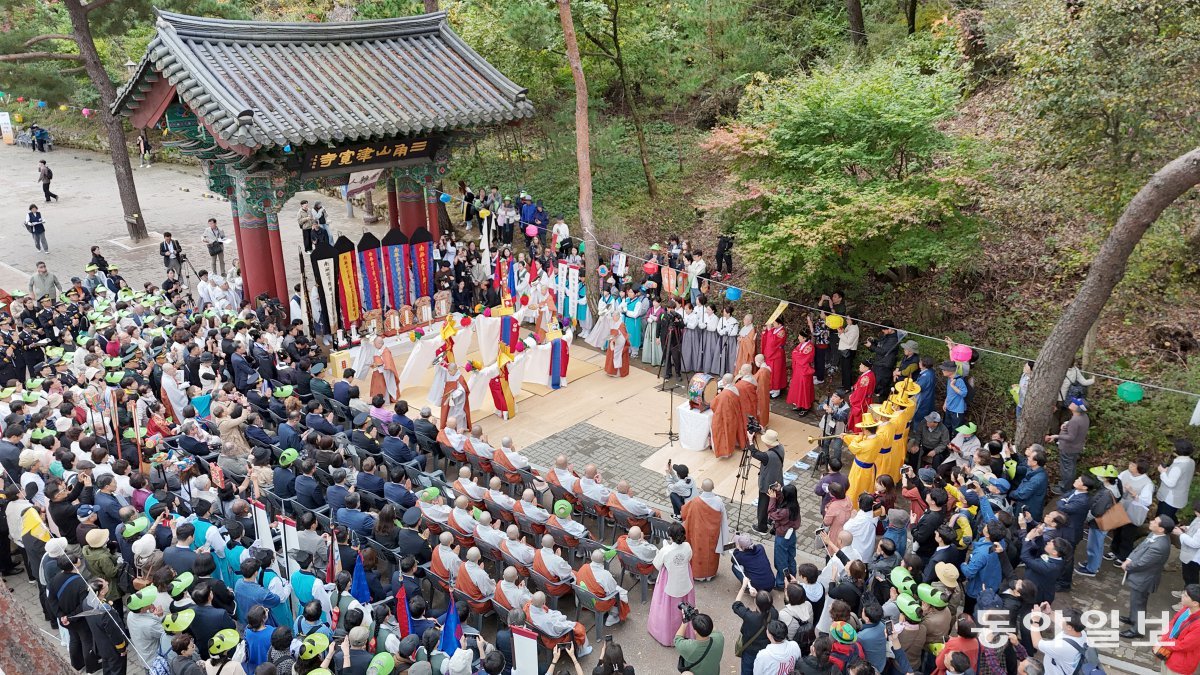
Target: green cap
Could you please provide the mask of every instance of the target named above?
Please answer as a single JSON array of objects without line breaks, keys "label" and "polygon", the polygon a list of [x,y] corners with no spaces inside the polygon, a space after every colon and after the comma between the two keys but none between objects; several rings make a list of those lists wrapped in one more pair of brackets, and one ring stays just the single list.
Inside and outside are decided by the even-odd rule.
[{"label": "green cap", "polygon": [[312,633],[304,638],[300,652],[300,658],[305,660],[313,658],[322,654],[328,649],[330,642],[329,637],[322,633]]},{"label": "green cap", "polygon": [[150,523],[148,516],[139,516],[126,524],[122,534],[125,539],[130,539],[147,531]]},{"label": "green cap", "polygon": [[395,670],[395,658],[389,653],[385,651],[375,655],[368,666],[366,673],[368,675],[389,675]]},{"label": "green cap", "polygon": [[8,399],[12,397],[12,395],[16,393],[16,387],[6,387],[0,391],[0,400]]},{"label": "green cap", "polygon": [[183,610],[169,614],[163,618],[162,624],[165,631],[170,634],[176,634],[184,631],[190,626],[195,617],[195,609],[188,608]]},{"label": "green cap", "polygon": [[30,433],[31,440],[42,440],[42,439],[56,436],[55,430],[50,428],[35,428]]},{"label": "green cap", "polygon": [[893,568],[890,574],[891,585],[901,593],[911,596],[913,594],[916,583],[912,575],[911,571],[903,567],[898,566]]},{"label": "green cap", "polygon": [[210,639],[209,650],[210,655],[216,655],[223,654],[236,648],[241,640],[240,636],[236,630],[227,628],[219,631]]},{"label": "green cap", "polygon": [[25,381],[25,388],[31,390],[35,390],[41,387],[44,382],[44,378],[32,378]]},{"label": "green cap", "polygon": [[920,604],[915,599],[908,595],[901,595],[896,601],[896,605],[901,613],[912,622],[920,622],[922,619]]},{"label": "green cap", "polygon": [[[135,429],[131,428],[127,428],[122,433],[122,437],[126,439],[133,439],[135,436]],[[147,433],[147,427],[141,427],[136,430],[136,438],[144,438]]]},{"label": "green cap", "polygon": [[438,498],[441,494],[440,489],[432,486],[427,488],[419,492],[421,501],[427,502],[431,502]]},{"label": "green cap", "polygon": [[133,594],[127,603],[130,610],[139,610],[149,606],[157,599],[158,592],[155,586],[150,585]]},{"label": "green cap", "polygon": [[107,383],[115,385],[120,382],[124,375],[124,371],[118,371],[116,372],[111,372],[106,374],[104,379]]},{"label": "green cap", "polygon": [[933,588],[931,584],[922,583],[917,588],[917,593],[920,600],[935,608],[943,608],[947,606],[947,601],[944,594],[940,591]]},{"label": "green cap", "polygon": [[571,516],[573,512],[573,506],[568,500],[560,499],[555,502],[553,506],[553,511],[556,516],[562,518],[566,518]]},{"label": "green cap", "polygon": [[24,402],[29,403],[33,403],[39,400],[38,395],[33,392],[27,391],[22,394],[22,398]]},{"label": "green cap", "polygon": [[295,388],[291,385],[285,385],[276,388],[273,392],[273,397],[284,399],[292,396]]},{"label": "green cap", "polygon": [[279,460],[279,465],[282,467],[286,467],[292,464],[298,459],[299,455],[298,451],[293,448],[286,448],[281,454]]},{"label": "green cap", "polygon": [[170,587],[170,594],[173,598],[177,598],[190,588],[194,582],[194,578],[193,573],[189,571],[185,571],[172,581]]}]

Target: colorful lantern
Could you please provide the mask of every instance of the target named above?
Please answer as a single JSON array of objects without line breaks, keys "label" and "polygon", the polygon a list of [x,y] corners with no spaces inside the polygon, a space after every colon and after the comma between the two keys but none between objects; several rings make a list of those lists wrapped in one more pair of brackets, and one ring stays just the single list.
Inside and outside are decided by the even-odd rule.
[{"label": "colorful lantern", "polygon": [[538,234],[538,229],[536,225],[530,224],[525,229],[525,234],[530,237],[536,237]]},{"label": "colorful lantern", "polygon": [[968,346],[960,344],[956,344],[950,351],[950,356],[952,361],[961,362],[969,362],[973,354],[972,349]]},{"label": "colorful lantern", "polygon": [[43,100],[39,100],[37,103],[37,107],[40,108],[46,108],[47,106],[47,102]]},{"label": "colorful lantern", "polygon": [[742,297],[742,290],[738,288],[734,287],[728,287],[725,293],[726,299],[732,302],[740,300]]},{"label": "colorful lantern", "polygon": [[68,106],[64,104],[60,104],[59,109],[61,111],[66,111],[68,110]]},{"label": "colorful lantern", "polygon": [[85,118],[89,118],[93,113],[94,112],[92,109],[88,108],[82,108],[81,113]]},{"label": "colorful lantern", "polygon": [[520,303],[522,306],[526,306],[530,303],[530,299],[528,295],[522,295],[520,299]]},{"label": "colorful lantern", "polygon": [[485,209],[480,209],[479,214],[480,218],[487,218],[491,215],[491,211],[489,209],[483,208]]},{"label": "colorful lantern", "polygon": [[25,102],[25,97],[21,96],[22,97],[18,97],[17,100],[19,102]]},{"label": "colorful lantern", "polygon": [[658,263],[648,261],[644,264],[643,268],[644,272],[648,275],[653,275],[658,271],[659,267]]},{"label": "colorful lantern", "polygon": [[464,328],[469,327],[472,321],[471,317],[467,316],[463,316],[459,324]]},{"label": "colorful lantern", "polygon": [[1117,395],[1120,400],[1129,403],[1136,403],[1141,401],[1144,397],[1144,388],[1136,382],[1127,381],[1121,383],[1117,388]]},{"label": "colorful lantern", "polygon": [[449,203],[452,198],[450,194],[446,193],[440,193],[439,200],[444,204]]}]

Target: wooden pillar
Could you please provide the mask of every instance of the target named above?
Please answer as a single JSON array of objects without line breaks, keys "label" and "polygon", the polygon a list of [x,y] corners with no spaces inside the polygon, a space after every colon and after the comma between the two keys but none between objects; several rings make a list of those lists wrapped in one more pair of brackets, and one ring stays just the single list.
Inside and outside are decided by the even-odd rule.
[{"label": "wooden pillar", "polygon": [[286,300],[289,296],[287,283],[285,263],[280,235],[277,209],[269,199],[264,205],[273,275],[272,280],[273,292],[267,291],[272,298],[278,299],[286,305]]},{"label": "wooden pillar", "polygon": [[400,228],[396,180],[393,173],[385,171],[386,179],[383,173],[380,178],[386,180],[387,200],[388,220],[390,228]]},{"label": "wooden pillar", "polygon": [[[230,204],[235,246],[238,252],[238,260],[242,266],[238,269],[244,269],[244,258],[242,258],[242,252],[246,250],[243,245],[238,200],[236,193],[236,189],[232,186],[227,187],[227,195]],[[231,260],[227,260],[227,269],[235,262]]]},{"label": "wooden pillar", "polygon": [[252,298],[263,292],[272,292],[275,283],[266,216],[262,211],[262,205],[249,203],[245,192],[240,192],[238,206],[240,221],[239,261],[244,285],[243,292],[244,297]]},{"label": "wooden pillar", "polygon": [[404,234],[410,237],[418,229],[427,225],[426,220],[426,209],[423,203],[424,187],[408,174],[402,174],[395,180],[398,205],[399,225]]},{"label": "wooden pillar", "polygon": [[432,235],[435,242],[440,238],[439,211],[438,207],[440,195],[436,189],[433,175],[426,175],[424,185],[425,197],[426,225]]}]

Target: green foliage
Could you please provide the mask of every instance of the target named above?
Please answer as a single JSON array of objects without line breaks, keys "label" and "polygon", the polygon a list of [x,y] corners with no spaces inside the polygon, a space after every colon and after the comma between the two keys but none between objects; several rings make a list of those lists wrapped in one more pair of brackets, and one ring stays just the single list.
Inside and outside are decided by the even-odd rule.
[{"label": "green foliage", "polygon": [[711,153],[730,157],[751,192],[750,198],[725,213],[726,221],[742,234],[754,280],[762,287],[808,290],[830,282],[859,282],[867,275],[907,269],[952,269],[967,258],[975,241],[976,223],[961,212],[969,201],[966,178],[951,170],[934,170],[934,161],[951,143],[934,125],[952,111],[962,84],[961,68],[949,38],[915,38],[910,53],[921,57],[877,62],[868,67],[828,67],[809,75],[775,81],[760,78],[744,93],[738,122],[713,135],[706,147]]}]

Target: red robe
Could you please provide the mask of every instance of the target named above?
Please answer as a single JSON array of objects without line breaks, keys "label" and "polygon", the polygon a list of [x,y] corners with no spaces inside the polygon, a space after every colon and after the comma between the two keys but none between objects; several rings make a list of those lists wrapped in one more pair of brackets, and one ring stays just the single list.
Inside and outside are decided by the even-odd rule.
[{"label": "red robe", "polygon": [[[585,563],[576,572],[576,580],[579,585],[584,587],[598,598],[604,598],[607,592],[596,578],[590,563]],[[628,602],[622,601],[619,595],[615,595],[607,600],[599,600],[595,602],[594,607],[597,611],[607,612],[618,606],[618,617],[623,621],[628,617],[631,608]]]},{"label": "red robe", "polygon": [[714,454],[718,458],[729,457],[746,445],[747,438],[746,427],[746,419],[741,406],[740,398],[735,387],[726,387],[716,396],[712,405],[713,416],[711,430]]},{"label": "red robe", "polygon": [[741,406],[743,414],[747,417],[753,416],[757,418],[758,414],[758,388],[756,383],[752,380],[740,379],[734,384],[738,392]]},{"label": "red robe", "polygon": [[863,415],[873,401],[876,379],[873,371],[869,370],[861,375],[855,383],[849,395],[850,410],[847,425],[847,433],[858,433],[857,425],[861,420]]},{"label": "red robe", "polygon": [[772,376],[770,391],[784,390],[787,385],[785,355],[784,351],[787,338],[786,328],[780,326],[765,329],[762,335],[762,352],[768,365],[771,369]]},{"label": "red robe", "polygon": [[787,400],[792,405],[801,409],[808,409],[812,407],[814,395],[814,383],[813,379],[814,371],[813,362],[815,354],[815,349],[811,341],[806,340],[795,347],[791,353],[792,369],[792,375]]},{"label": "red robe", "polygon": [[693,576],[698,579],[712,577],[717,573],[720,557],[716,550],[721,534],[721,514],[698,497],[689,500],[684,504],[681,513],[688,541],[692,549],[691,567]]}]

